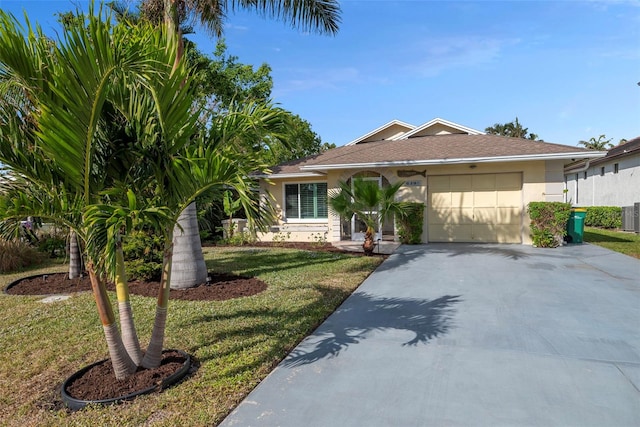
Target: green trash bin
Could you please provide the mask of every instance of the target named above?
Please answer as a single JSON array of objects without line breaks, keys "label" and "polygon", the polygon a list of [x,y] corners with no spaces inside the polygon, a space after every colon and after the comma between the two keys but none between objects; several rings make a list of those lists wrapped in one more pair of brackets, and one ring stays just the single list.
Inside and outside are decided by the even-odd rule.
[{"label": "green trash bin", "polygon": [[573,208],[567,224],[567,234],[569,243],[582,243],[584,234],[584,224],[586,216],[586,208]]}]

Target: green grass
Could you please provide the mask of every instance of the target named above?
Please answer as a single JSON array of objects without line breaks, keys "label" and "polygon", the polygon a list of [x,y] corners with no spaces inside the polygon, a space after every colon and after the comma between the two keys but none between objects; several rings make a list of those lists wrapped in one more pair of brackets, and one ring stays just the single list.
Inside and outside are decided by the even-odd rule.
[{"label": "green grass", "polygon": [[[40,297],[0,295],[0,425],[15,426],[98,426],[148,425],[161,426],[209,426],[218,424],[276,365],[295,345],[325,319],[380,263],[380,258],[283,249],[205,248],[205,259],[210,270],[256,276],[268,284],[268,290],[254,296],[219,302],[170,300],[165,348],[181,349],[196,357],[200,365],[194,375],[177,385],[162,392],[140,397],[130,403],[109,407],[94,407],[71,413],[59,407],[59,385],[71,374],[86,365],[108,357],[107,348],[91,293],[78,293],[68,300],[45,304]],[[132,302],[142,344],[149,342],[156,299],[132,295]],[[18,274],[0,275],[1,288],[17,278],[43,272],[64,270],[64,266],[52,265]]]},{"label": "green grass", "polygon": [[640,259],[640,235],[633,233],[607,230],[589,227],[585,227],[584,236],[584,241],[590,243],[604,247],[608,249]]}]

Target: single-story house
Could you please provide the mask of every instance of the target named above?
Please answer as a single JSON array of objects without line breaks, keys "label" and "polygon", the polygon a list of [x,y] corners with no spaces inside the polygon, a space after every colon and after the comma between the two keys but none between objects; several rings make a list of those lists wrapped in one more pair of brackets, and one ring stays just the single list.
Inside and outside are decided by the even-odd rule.
[{"label": "single-story house", "polygon": [[[357,178],[376,181],[381,187],[400,181],[405,182],[398,195],[399,200],[424,203],[425,209],[422,242],[478,242],[531,243],[527,205],[530,201],[564,201],[564,166],[579,159],[601,158],[605,153],[569,146],[493,135],[438,118],[419,126],[394,120],[340,147],[312,156],[272,167],[272,174],[260,178],[260,190],[265,198],[270,197],[278,214],[278,220],[269,231],[258,235],[259,240],[320,241],[362,240],[364,228],[359,218],[341,218],[328,207],[328,199],[339,187],[337,183]],[[396,239],[397,232],[393,218],[386,218],[382,225],[382,240]]]},{"label": "single-story house", "polygon": [[566,201],[578,206],[631,206],[635,203],[640,203],[640,136],[609,150],[605,156],[597,159],[581,159],[566,166],[565,171]]}]

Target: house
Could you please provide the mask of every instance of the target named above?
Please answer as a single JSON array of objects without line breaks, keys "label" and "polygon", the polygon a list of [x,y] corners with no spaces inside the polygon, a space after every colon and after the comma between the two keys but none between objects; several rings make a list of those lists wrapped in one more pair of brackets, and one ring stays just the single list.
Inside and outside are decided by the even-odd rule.
[{"label": "house", "polygon": [[597,159],[584,159],[569,164],[565,169],[566,200],[576,206],[630,206],[640,202],[640,136],[609,150],[605,156]]},{"label": "house", "polygon": [[[425,203],[423,242],[497,242],[530,244],[529,219],[525,209],[530,201],[564,201],[564,167],[573,161],[603,157],[605,153],[569,146],[493,135],[438,118],[419,126],[394,120],[340,147],[312,156],[275,166],[270,175],[260,177],[261,193],[274,202],[279,219],[268,232],[259,234],[259,240],[325,241],[358,240],[363,239],[364,225],[358,218],[341,218],[328,208],[328,198],[338,187],[338,182],[359,178],[375,181],[382,187],[400,180],[404,182],[398,196],[400,200]],[[396,239],[397,233],[393,219],[388,217],[381,225],[383,239]]]}]

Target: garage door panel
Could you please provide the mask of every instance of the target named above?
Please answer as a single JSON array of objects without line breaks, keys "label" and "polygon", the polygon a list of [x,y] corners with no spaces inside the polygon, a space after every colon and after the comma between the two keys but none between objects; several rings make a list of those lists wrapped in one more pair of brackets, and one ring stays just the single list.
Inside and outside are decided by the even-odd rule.
[{"label": "garage door panel", "polygon": [[455,242],[489,242],[520,243],[522,230],[522,179],[519,173],[458,175],[429,177],[428,184],[429,188],[428,231],[430,241]]},{"label": "garage door panel", "polygon": [[477,191],[473,193],[473,207],[495,207],[497,203],[496,191]]},{"label": "garage door panel", "polygon": [[449,194],[451,194],[451,206],[456,206],[473,208],[474,204],[474,196],[472,192],[457,192],[453,191]]},{"label": "garage door panel", "polygon": [[472,191],[472,175],[454,175],[450,177],[450,191]]},{"label": "garage door panel", "polygon": [[429,224],[434,224],[441,225],[445,224],[450,223],[452,219],[452,215],[451,208],[432,209],[430,208],[427,212]]},{"label": "garage door panel", "polygon": [[464,224],[473,224],[474,220],[474,208],[452,208],[450,212],[451,212],[451,223],[455,225]]},{"label": "garage door panel", "polygon": [[483,174],[479,175],[472,175],[472,189],[475,191],[488,191],[486,190],[492,191],[496,189],[496,176],[493,174]]},{"label": "garage door panel", "polygon": [[429,188],[435,192],[443,191],[450,192],[450,176],[429,176],[428,182]]},{"label": "garage door panel", "polygon": [[428,202],[430,207],[437,209],[444,209],[452,207],[452,200],[450,192],[440,192],[438,193],[433,193],[429,198]]}]

